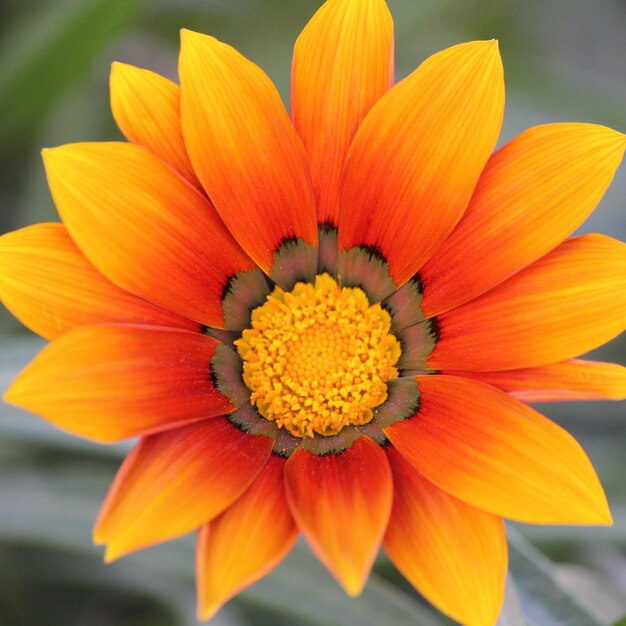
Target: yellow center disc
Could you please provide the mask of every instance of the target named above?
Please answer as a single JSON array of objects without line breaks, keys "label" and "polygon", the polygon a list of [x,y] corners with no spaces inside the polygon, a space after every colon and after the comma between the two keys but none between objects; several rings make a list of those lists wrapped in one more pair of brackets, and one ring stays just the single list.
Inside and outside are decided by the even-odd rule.
[{"label": "yellow center disc", "polygon": [[367,424],[373,417],[373,409],[387,399],[387,381],[399,376],[395,366],[401,354],[401,347],[395,336],[390,333],[391,317],[378,303],[371,306],[364,292],[358,288],[342,288],[327,273],[316,277],[315,284],[297,283],[289,293],[277,287],[268,297],[267,302],[253,311],[251,325],[235,343],[243,362],[243,380],[252,392],[251,400],[261,415],[298,437],[328,436],[336,434],[345,426]]}]

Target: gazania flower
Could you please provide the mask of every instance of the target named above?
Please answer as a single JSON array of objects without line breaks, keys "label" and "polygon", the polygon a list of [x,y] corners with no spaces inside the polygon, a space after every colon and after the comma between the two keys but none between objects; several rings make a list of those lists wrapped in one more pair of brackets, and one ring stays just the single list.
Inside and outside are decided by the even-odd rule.
[{"label": "gazania flower", "polygon": [[380,545],[410,582],[440,610],[468,626],[494,625],[502,600],[508,555],[502,518],[546,524],[610,524],[605,496],[588,458],[570,435],[526,405],[523,401],[625,397],[625,368],[574,358],[617,336],[626,326],[626,245],[603,235],[568,237],[597,205],[623,155],[625,136],[601,126],[569,123],[533,127],[494,152],[505,102],[498,46],[492,40],[462,44],[431,56],[404,80],[393,86],[392,23],[383,0],[328,0],[295,43],[290,118],[268,76],[229,46],[205,35],[183,30],[179,86],[146,70],[115,63],[111,77],[113,115],[129,142],[73,144],[43,151],[48,181],[63,224],[39,224],[2,237],[0,285],[3,301],[27,326],[52,342],[19,376],[4,397],[70,432],[102,443],[140,437],[114,482],[95,527],[94,541],[106,545],[106,561],[198,529],[197,568],[200,618],[209,618],[229,598],[273,569],[289,551],[299,532],[350,596],[361,592]]}]

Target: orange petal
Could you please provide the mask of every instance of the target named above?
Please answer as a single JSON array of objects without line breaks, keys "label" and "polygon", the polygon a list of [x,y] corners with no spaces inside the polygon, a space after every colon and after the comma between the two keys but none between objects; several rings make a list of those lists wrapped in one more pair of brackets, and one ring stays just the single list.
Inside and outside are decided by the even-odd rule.
[{"label": "orange petal", "polygon": [[350,596],[358,595],[365,584],[388,522],[392,498],[392,480],[387,460],[382,449],[370,439],[362,437],[342,453],[317,456],[300,447],[288,460],[285,469],[285,476],[288,500],[295,519],[317,557],[323,562]]},{"label": "orange petal", "polygon": [[317,232],[313,196],[305,151],[290,121],[276,89],[263,71],[229,46],[209,36],[183,30],[179,68],[182,90],[181,102],[183,131],[192,164],[225,223],[241,245],[264,271],[269,272],[274,262],[273,254],[285,239],[300,238],[311,244],[317,244]]},{"label": "orange petal", "polygon": [[626,136],[604,127],[590,124],[563,123],[540,126],[529,129],[503,147],[490,158],[481,176],[467,211],[458,227],[420,271],[420,281],[424,288],[422,308],[427,317],[446,311],[471,300],[504,280],[551,250],[568,236],[582,223],[595,207],[610,183],[623,155],[626,144]]},{"label": "orange petal", "polygon": [[43,151],[49,184],[58,210],[72,237],[82,251],[102,273],[119,286],[166,308],[204,324],[220,327],[225,323],[221,302],[224,289],[233,274],[254,268],[254,264],[241,250],[206,199],[161,161],[142,147],[123,143],[86,143],[69,145]]},{"label": "orange petal", "polygon": [[111,105],[113,116],[120,130],[130,142],[144,146],[177,171],[190,182],[201,189],[188,157],[182,135],[180,116],[180,86],[154,72],[118,62],[112,64],[110,79]]},{"label": "orange petal", "polygon": [[197,557],[198,617],[204,621],[213,616],[224,603],[243,589],[267,574],[285,557],[295,543],[298,532],[286,500],[283,475],[285,460],[279,457],[272,456],[260,474],[244,494],[231,507],[200,530],[198,538]]},{"label": "orange petal", "polygon": [[484,382],[500,389],[525,402],[544,402],[570,400],[626,400],[626,368],[618,364],[586,361],[575,359],[538,367],[494,372],[473,372],[447,371],[442,373],[467,377]]},{"label": "orange petal", "polygon": [[626,244],[602,235],[587,235],[568,240],[544,257],[492,290],[468,304],[437,317],[439,339],[428,362],[429,368],[440,369],[490,371],[538,366],[568,359],[598,347],[621,333],[626,327]]},{"label": "orange petal", "polygon": [[399,452],[426,478],[448,493],[472,505],[489,512],[523,522],[554,524],[611,524],[611,518],[605,496],[591,463],[578,443],[560,427],[527,406],[502,392],[480,382],[461,377],[434,375],[416,377],[420,394],[420,408],[414,417],[388,427],[385,432]]},{"label": "orange petal", "polygon": [[46,339],[53,339],[75,326],[111,322],[141,323],[199,330],[199,325],[137,297],[116,286],[97,271],[78,249],[62,224],[48,223],[34,225],[3,235],[0,239],[0,297],[7,308],[26,326]]},{"label": "orange petal", "polygon": [[394,487],[394,502],[388,528],[384,540],[385,550],[398,569],[423,596],[448,616],[467,626],[494,626],[502,606],[507,569],[507,546],[504,526],[500,518],[466,504],[444,492],[425,479],[391,447],[387,452],[393,475]]},{"label": "orange petal", "polygon": [[496,41],[459,44],[430,57],[411,75],[396,85],[380,99],[363,121],[350,148],[344,176],[339,231],[339,247],[343,250],[362,245],[376,248],[389,263],[391,278],[400,286],[417,271],[449,234],[464,212],[480,174],[496,142],[501,123],[504,103],[504,88],[501,62]]},{"label": "orange petal", "polygon": [[218,341],[210,337],[187,331],[143,326],[103,326],[79,327],[65,334],[46,347],[19,375],[5,395],[6,401],[40,415],[60,428],[97,441],[107,442],[174,427],[180,424],[229,412],[235,409],[215,387],[211,379],[210,366]]},{"label": "orange petal", "polygon": [[309,156],[319,222],[337,225],[339,214],[339,194],[341,173],[348,149],[358,127],[365,115],[393,82],[393,22],[384,0],[328,0],[318,11],[303,31],[296,42],[293,61],[291,94],[293,122],[302,139]]},{"label": "orange petal", "polygon": [[258,474],[271,453],[272,440],[263,436],[249,435],[240,431],[225,418],[219,417],[141,439],[122,465],[102,507],[94,529],[94,541],[98,544],[107,544],[105,559],[111,561],[129,552],[180,536],[199,527],[229,507],[245,490]]}]

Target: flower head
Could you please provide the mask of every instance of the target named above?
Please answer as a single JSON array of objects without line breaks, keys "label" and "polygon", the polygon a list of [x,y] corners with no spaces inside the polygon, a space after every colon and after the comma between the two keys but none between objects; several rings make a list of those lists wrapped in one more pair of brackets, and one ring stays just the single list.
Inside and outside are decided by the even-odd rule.
[{"label": "flower head", "polygon": [[206,35],[183,30],[179,86],[147,70],[114,63],[111,78],[112,113],[128,142],[74,144],[43,151],[48,181],[63,224],[39,224],[1,237],[0,295],[26,326],[52,341],[18,377],[4,397],[72,433],[104,443],[139,436],[108,494],[94,531],[94,541],[106,545],[106,560],[198,529],[197,566],[200,617],[207,618],[237,592],[269,572],[289,552],[299,531],[349,595],[360,593],[381,543],[394,563],[420,592],[450,617],[469,626],[494,625],[501,606],[507,562],[503,517],[534,523],[609,524],[611,518],[601,486],[586,455],[572,437],[523,401],[625,397],[626,369],[574,358],[622,333],[626,324],[626,245],[601,234],[567,238],[596,206],[622,158],[626,138],[613,130],[590,124],[550,124],[529,129],[493,153],[505,106],[502,69],[495,41],[460,44],[430,57],[403,81],[393,85],[392,22],[383,0],[327,0],[295,43],[290,118],[268,76],[234,49]]}]

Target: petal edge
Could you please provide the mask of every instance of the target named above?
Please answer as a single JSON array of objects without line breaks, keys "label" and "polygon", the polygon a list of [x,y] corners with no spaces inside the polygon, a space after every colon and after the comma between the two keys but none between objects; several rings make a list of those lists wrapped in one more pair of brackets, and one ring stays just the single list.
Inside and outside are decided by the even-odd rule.
[{"label": "petal edge", "polygon": [[394,503],[389,525],[384,541],[384,546],[391,559],[413,586],[443,612],[466,626],[491,626],[495,624],[503,602],[507,567],[507,546],[504,526],[501,519],[464,503],[447,494],[425,479],[394,449],[387,451],[394,478]]},{"label": "petal edge", "polygon": [[225,418],[218,417],[141,439],[122,465],[103,504],[93,531],[94,543],[107,544],[105,560],[110,562],[130,552],[182,535],[199,527],[223,511],[238,498],[261,470],[271,452],[272,441],[267,437],[243,434]]},{"label": "petal edge", "polygon": [[466,378],[437,375],[416,377],[420,393],[420,407],[415,416],[386,428],[385,432],[396,449],[428,480],[460,500],[494,514],[522,522],[552,524],[593,524],[610,525],[612,520],[604,492],[589,459],[575,439],[560,427],[526,405],[483,383]]},{"label": "petal edge", "polygon": [[349,151],[343,176],[339,233],[339,248],[345,252],[358,245],[376,249],[389,264],[390,276],[399,287],[416,273],[454,228],[465,210],[481,171],[495,145],[501,124],[504,104],[504,86],[501,62],[496,41],[482,41],[458,45],[431,56],[415,72],[388,91],[369,112],[358,129]]},{"label": "petal edge", "polygon": [[99,442],[109,442],[171,428],[190,422],[231,412],[234,408],[215,386],[211,378],[210,366],[218,341],[210,337],[189,331],[146,326],[96,325],[75,328],[48,345],[18,376],[4,396],[7,402],[41,415],[59,428]]},{"label": "petal edge", "polygon": [[381,448],[369,438],[361,437],[351,447],[336,455],[317,456],[300,447],[290,458],[285,467],[285,477],[288,500],[293,516],[314,552],[350,596],[357,596],[365,584],[383,536],[390,514],[392,495],[392,481],[388,462]]},{"label": "petal edge", "polygon": [[266,273],[270,273],[274,262],[273,255],[285,240],[300,239],[309,244],[317,245],[317,229],[313,196],[307,159],[301,141],[291,123],[275,87],[263,71],[232,48],[212,37],[182,29],[179,68],[181,79],[181,106],[183,133],[191,161],[198,176],[224,222],[242,247]]}]

